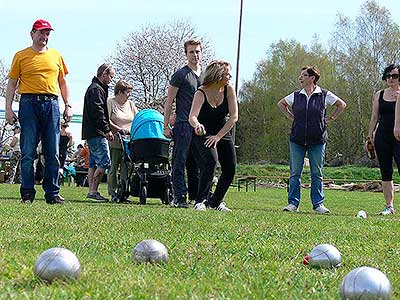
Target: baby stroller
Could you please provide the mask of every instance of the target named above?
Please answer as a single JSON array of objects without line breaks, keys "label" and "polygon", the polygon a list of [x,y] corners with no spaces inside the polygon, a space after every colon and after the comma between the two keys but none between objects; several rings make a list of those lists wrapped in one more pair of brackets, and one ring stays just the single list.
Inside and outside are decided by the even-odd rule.
[{"label": "baby stroller", "polygon": [[165,137],[163,133],[163,116],[157,111],[153,109],[143,109],[138,112],[133,121],[131,128],[130,140],[120,139],[123,146],[123,163],[127,163],[128,177],[126,181],[121,179],[118,188],[118,195],[121,201],[125,202],[129,196],[139,197],[140,204],[145,204],[148,198],[160,198],[163,204],[169,204],[173,196],[171,178],[171,167],[169,163],[169,148],[170,140]]}]

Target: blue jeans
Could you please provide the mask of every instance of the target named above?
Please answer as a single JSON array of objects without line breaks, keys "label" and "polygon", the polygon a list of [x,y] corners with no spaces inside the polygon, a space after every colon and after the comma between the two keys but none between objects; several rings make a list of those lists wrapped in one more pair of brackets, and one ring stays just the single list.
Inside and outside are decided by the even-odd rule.
[{"label": "blue jeans", "polygon": [[[174,196],[176,197],[189,195],[189,200],[195,200],[197,196],[199,177],[200,172],[196,161],[194,151],[195,151],[193,143],[192,144],[193,129],[188,122],[179,122],[175,124],[173,131],[173,139],[174,143],[173,152],[173,158],[172,177],[174,192]],[[185,174],[185,168],[186,166],[188,184],[186,187]]]},{"label": "blue jeans", "polygon": [[105,170],[109,168],[110,166],[110,153],[107,139],[106,138],[102,136],[97,136],[99,137],[94,137],[87,140],[90,155],[89,156],[89,168],[94,168],[99,167]]},{"label": "blue jeans", "polygon": [[33,163],[36,156],[39,139],[42,141],[42,150],[45,160],[43,183],[42,186],[45,192],[45,200],[50,200],[59,194],[59,169],[60,165],[59,160],[60,119],[59,102],[56,96],[50,99],[42,100],[35,96],[22,94],[20,100],[18,117],[21,127],[21,138],[20,142],[21,152],[21,186],[20,190],[21,196],[28,194],[35,195],[34,182],[34,172]]},{"label": "blue jeans", "polygon": [[324,202],[323,181],[323,169],[326,144],[311,145],[303,146],[289,141],[290,151],[290,175],[288,197],[288,202],[298,207],[300,203],[300,199],[301,177],[303,169],[305,155],[307,151],[308,153],[311,175],[311,190],[310,195],[314,210]]}]

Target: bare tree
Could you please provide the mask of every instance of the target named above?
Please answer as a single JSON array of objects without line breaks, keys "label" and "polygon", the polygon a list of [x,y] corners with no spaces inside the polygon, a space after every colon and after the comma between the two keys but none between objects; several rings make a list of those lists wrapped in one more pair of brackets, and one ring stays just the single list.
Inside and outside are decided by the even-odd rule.
[{"label": "bare tree", "polygon": [[187,21],[175,21],[175,22],[159,25],[148,25],[144,27],[139,31],[130,33],[122,43],[117,45],[115,53],[109,59],[115,68],[117,74],[116,78],[121,78],[130,82],[134,85],[133,94],[132,96],[140,108],[147,107],[155,108],[161,111],[165,100],[169,79],[175,71],[186,63],[186,59],[183,46],[184,42],[190,39],[198,39],[202,41],[203,47],[203,63],[204,67],[214,57],[214,53],[208,41],[198,35],[192,25]]},{"label": "bare tree", "polygon": [[2,60],[0,58],[0,97],[5,97],[6,90],[7,84],[7,78],[8,72],[6,67]]}]

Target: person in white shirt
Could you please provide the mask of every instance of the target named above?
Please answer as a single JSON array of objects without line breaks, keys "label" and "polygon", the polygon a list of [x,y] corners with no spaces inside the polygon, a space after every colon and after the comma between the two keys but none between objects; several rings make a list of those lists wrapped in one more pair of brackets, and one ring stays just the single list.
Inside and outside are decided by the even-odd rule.
[{"label": "person in white shirt", "polygon": [[[323,169],[327,139],[327,124],[337,119],[346,107],[346,103],[341,99],[331,92],[321,88],[317,84],[320,77],[320,70],[315,66],[306,66],[301,69],[299,79],[302,89],[296,91],[285,97],[279,101],[278,105],[283,114],[293,121],[289,143],[290,149],[290,174],[288,194],[288,205],[283,209],[286,211],[297,212],[300,202],[301,175],[303,170],[304,160],[306,153],[308,153],[311,175],[311,190],[310,194],[314,212],[323,214],[331,212],[323,204],[325,199],[323,189]],[[328,118],[326,115],[326,107],[333,104],[336,108]]]}]

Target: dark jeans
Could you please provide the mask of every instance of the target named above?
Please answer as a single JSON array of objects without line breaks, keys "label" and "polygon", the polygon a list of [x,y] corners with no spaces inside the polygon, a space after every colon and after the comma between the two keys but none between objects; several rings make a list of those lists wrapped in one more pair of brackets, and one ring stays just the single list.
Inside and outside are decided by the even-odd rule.
[{"label": "dark jeans", "polygon": [[[173,140],[174,142],[172,164],[173,164],[172,171],[172,177],[174,192],[174,196],[177,197],[189,194],[189,199],[193,200],[197,198],[197,194],[199,178],[199,169],[196,162],[192,143],[193,129],[188,122],[179,122],[175,124],[173,131]],[[187,173],[187,181],[188,185],[186,187],[185,174],[185,166]]]},{"label": "dark jeans", "polygon": [[209,148],[204,145],[205,137],[194,136],[193,141],[198,155],[198,161],[200,168],[200,175],[198,195],[196,202],[201,202],[207,199],[212,186],[212,182],[215,172],[217,162],[219,162],[221,167],[221,174],[214,192],[210,199],[207,200],[210,207],[217,207],[222,202],[227,191],[234,178],[236,167],[236,154],[234,145],[231,139],[221,139],[217,144],[217,148]]},{"label": "dark jeans", "polygon": [[40,138],[42,141],[42,150],[45,160],[43,179],[42,186],[45,192],[45,199],[49,200],[58,195],[60,190],[58,178],[59,174],[59,154],[60,124],[60,120],[59,103],[57,97],[41,99],[38,96],[22,94],[19,106],[19,120],[21,127],[21,138],[20,142],[21,150],[21,186],[20,190],[21,196],[28,194],[35,195],[34,182],[34,172],[33,163],[36,156],[37,146]]}]

